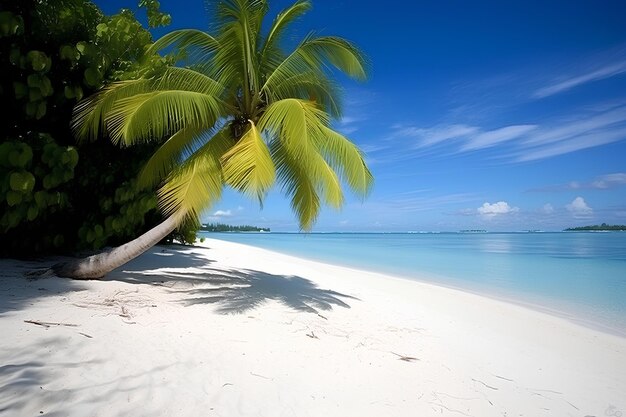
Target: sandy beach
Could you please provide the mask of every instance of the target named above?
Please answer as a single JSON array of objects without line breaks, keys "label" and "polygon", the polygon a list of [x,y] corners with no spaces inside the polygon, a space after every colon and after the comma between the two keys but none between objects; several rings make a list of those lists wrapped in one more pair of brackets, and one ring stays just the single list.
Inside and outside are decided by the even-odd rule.
[{"label": "sandy beach", "polygon": [[313,262],[238,244],[209,239],[195,247],[159,246],[99,281],[73,281],[51,277],[34,280],[23,278],[26,271],[53,263],[0,260],[0,416],[414,416],[626,416],[626,338],[583,327],[559,317],[474,294],[388,276]]}]

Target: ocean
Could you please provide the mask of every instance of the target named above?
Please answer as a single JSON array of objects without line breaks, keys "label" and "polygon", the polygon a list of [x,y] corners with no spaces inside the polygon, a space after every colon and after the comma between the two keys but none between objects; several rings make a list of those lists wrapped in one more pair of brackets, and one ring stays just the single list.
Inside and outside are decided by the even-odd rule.
[{"label": "ocean", "polygon": [[459,289],[533,307],[608,332],[626,336],[626,232],[496,233],[267,233],[201,233],[202,236],[250,245],[323,262],[393,275]]}]

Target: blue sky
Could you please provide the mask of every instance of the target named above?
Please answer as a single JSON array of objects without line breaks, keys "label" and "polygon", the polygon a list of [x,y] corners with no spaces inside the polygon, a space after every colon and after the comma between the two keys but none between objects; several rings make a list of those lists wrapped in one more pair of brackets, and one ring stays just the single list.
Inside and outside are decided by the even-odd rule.
[{"label": "blue sky", "polygon": [[[408,1],[385,2],[313,0],[313,10],[298,23],[294,39],[311,31],[342,36],[356,43],[366,54],[371,64],[369,80],[363,84],[340,78],[345,91],[344,118],[335,126],[363,149],[376,181],[373,191],[365,201],[350,197],[341,211],[325,208],[314,231],[380,231],[485,229],[490,230],[560,230],[565,227],[603,222],[626,224],[626,3],[622,1],[479,2],[447,1],[418,2]],[[229,191],[204,217],[204,221],[263,226],[278,231],[295,231],[299,228],[286,198],[277,190],[269,193],[262,210],[258,204]],[[184,1],[161,0],[162,8],[173,15],[171,30],[184,27],[206,29],[209,19],[202,0]],[[106,13],[114,13],[121,7],[134,8],[134,0],[96,1]],[[284,0],[269,1],[274,13],[292,3]]]}]

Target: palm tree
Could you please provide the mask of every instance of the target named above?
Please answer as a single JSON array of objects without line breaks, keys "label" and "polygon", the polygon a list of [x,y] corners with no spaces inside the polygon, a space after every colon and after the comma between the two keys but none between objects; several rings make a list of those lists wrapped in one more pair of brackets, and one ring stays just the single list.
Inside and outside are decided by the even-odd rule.
[{"label": "palm tree", "polygon": [[268,7],[267,0],[223,0],[218,5],[215,35],[193,29],[173,31],[155,42],[146,55],[152,54],[164,49],[175,50],[178,58],[189,63],[184,67],[169,67],[160,76],[113,84],[78,104],[73,118],[73,129],[79,139],[96,139],[104,130],[115,144],[127,146],[157,138],[169,137],[151,157],[140,174],[139,183],[146,187],[159,185],[158,193],[161,210],[166,217],[164,222],[133,241],[104,253],[54,267],[57,274],[74,278],[98,278],[147,250],[185,221],[198,221],[200,214],[218,200],[225,184],[261,202],[268,191],[277,181],[291,200],[291,205],[298,218],[302,230],[310,231],[323,204],[338,208],[343,205],[342,183],[358,195],[365,196],[371,187],[372,177],[358,148],[345,137],[331,128],[331,121],[342,117],[338,86],[331,79],[332,72],[337,70],[355,79],[362,80],[366,77],[364,57],[355,46],[340,37],[307,35],[290,53],[282,50],[281,43],[287,28],[312,7],[308,0],[300,0],[277,15],[266,34],[261,29]]}]

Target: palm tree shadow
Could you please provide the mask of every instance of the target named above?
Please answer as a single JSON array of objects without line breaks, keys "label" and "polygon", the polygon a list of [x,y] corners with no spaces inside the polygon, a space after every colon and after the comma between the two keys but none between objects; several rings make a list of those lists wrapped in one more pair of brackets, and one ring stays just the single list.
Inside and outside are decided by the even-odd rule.
[{"label": "palm tree shadow", "polygon": [[357,299],[352,296],[327,289],[320,288],[311,280],[298,276],[276,275],[261,271],[242,269],[244,270],[214,270],[204,276],[205,284],[189,289],[173,291],[185,297],[181,300],[185,305],[208,304],[217,304],[217,312],[224,314],[233,313],[243,313],[258,307],[271,300],[280,302],[287,307],[297,311],[317,313],[321,310],[330,310],[335,306],[347,308],[351,308],[343,299]]},{"label": "palm tree shadow", "polygon": [[[180,303],[187,306],[202,304],[215,304],[217,313],[226,314],[242,313],[256,308],[269,301],[277,301],[294,310],[306,312],[317,313],[321,310],[330,310],[334,307],[351,308],[345,300],[358,300],[355,297],[328,289],[319,288],[313,281],[299,276],[270,274],[262,271],[246,269],[228,269],[212,267],[214,261],[198,253],[169,248],[164,253],[158,247],[142,256],[141,264],[134,265],[132,262],[108,275],[106,279],[138,284],[148,284],[166,287],[168,292],[177,296]],[[147,270],[140,265],[150,265],[151,269]],[[177,256],[167,256],[173,253]]]}]

